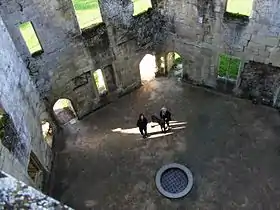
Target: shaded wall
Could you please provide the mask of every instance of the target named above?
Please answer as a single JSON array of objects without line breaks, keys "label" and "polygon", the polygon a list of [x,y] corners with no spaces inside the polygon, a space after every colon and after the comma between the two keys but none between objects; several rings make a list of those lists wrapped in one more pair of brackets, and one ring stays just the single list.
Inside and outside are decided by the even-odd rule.
[{"label": "shaded wall", "polygon": [[0,46],[1,50],[0,55],[0,85],[0,103],[5,112],[10,115],[18,135],[18,142],[14,145],[14,149],[10,152],[2,145],[0,147],[1,151],[0,155],[1,163],[0,167],[4,171],[11,174],[17,178],[28,183],[30,180],[27,174],[27,167],[31,150],[35,153],[41,163],[46,171],[50,170],[51,158],[51,151],[47,143],[43,141],[41,125],[39,115],[40,117],[40,104],[39,95],[34,85],[29,77],[28,72],[19,54],[16,49],[8,32],[1,18],[0,19]]}]

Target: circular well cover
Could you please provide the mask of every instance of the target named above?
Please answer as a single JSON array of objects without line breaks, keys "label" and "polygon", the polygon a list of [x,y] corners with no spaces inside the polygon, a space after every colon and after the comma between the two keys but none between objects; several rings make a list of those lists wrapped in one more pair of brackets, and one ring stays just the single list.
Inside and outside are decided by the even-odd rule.
[{"label": "circular well cover", "polygon": [[188,168],[183,165],[175,163],[165,165],[161,168],[159,170],[156,175],[156,185],[160,193],[169,198],[180,198],[188,194],[190,191],[193,185],[193,176],[191,172]]}]

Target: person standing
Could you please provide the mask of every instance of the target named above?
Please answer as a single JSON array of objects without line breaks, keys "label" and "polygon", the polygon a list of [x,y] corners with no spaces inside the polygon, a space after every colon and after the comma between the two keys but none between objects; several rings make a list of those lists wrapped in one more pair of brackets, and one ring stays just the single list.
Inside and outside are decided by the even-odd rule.
[{"label": "person standing", "polygon": [[160,115],[161,119],[163,119],[165,123],[166,123],[168,128],[170,128],[169,121],[171,121],[171,113],[167,108],[163,106],[160,111]]},{"label": "person standing", "polygon": [[147,131],[147,127],[148,121],[146,117],[145,118],[144,114],[141,113],[139,116],[139,118],[137,122],[137,127],[139,127],[139,130],[141,134],[143,137],[144,138],[146,138],[148,136]]}]

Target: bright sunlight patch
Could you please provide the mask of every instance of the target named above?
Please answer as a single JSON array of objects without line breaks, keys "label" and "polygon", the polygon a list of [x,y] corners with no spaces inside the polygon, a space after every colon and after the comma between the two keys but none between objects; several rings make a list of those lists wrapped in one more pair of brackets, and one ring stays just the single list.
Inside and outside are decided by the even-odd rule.
[{"label": "bright sunlight patch", "polygon": [[35,31],[31,22],[30,21],[28,22],[22,23],[19,27],[20,31],[25,42],[29,50],[31,55],[37,52],[43,51],[42,50],[42,48]]},{"label": "bright sunlight patch", "polygon": [[151,0],[133,0],[134,6],[134,13],[133,15],[135,16],[143,12],[149,10],[147,9],[152,8]]},{"label": "bright sunlight patch", "polygon": [[253,0],[228,0],[227,3],[226,11],[230,13],[243,15],[248,16],[250,16],[252,10],[253,4]]},{"label": "bright sunlight patch", "polygon": [[92,25],[97,24],[102,22],[102,19],[100,10],[98,2],[98,0],[73,0],[73,4],[76,12],[77,19],[81,29],[88,27]]}]

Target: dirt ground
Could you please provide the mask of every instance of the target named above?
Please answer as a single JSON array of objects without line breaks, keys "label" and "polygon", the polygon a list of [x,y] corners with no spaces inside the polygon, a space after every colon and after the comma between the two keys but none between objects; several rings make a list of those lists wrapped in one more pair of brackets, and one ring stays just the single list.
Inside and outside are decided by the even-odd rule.
[{"label": "dirt ground", "polygon": [[[205,210],[229,210],[234,209],[270,210],[280,209],[280,138],[280,118],[278,112],[268,107],[254,105],[249,101],[234,98],[187,85],[175,80],[166,78],[152,81],[134,92],[99,110],[73,125],[67,124],[60,138],[56,140],[55,145],[57,156],[55,163],[52,196],[76,209],[115,210],[190,210],[194,209]],[[155,174],[162,165],[174,162],[184,164],[191,170],[194,176],[194,186],[189,195],[182,199],[172,200],[163,197],[157,190],[155,184]],[[159,114],[159,109],[164,103],[174,115],[173,129],[164,135],[159,132],[159,127],[148,127],[151,136],[143,141],[136,127],[136,123],[139,113],[143,112],[149,118],[154,113]]]}]

